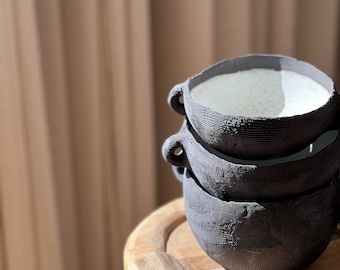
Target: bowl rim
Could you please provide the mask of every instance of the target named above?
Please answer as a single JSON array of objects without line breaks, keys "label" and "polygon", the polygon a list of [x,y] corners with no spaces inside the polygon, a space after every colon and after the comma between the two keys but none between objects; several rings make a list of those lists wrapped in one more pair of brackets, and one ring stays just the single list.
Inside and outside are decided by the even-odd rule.
[{"label": "bowl rim", "polygon": [[[252,201],[248,199],[238,199],[224,200],[218,197],[211,195],[201,184],[193,172],[187,168],[184,168],[183,177],[183,193],[185,194],[184,190],[188,180],[193,182],[198,191],[199,190],[200,194],[210,198],[212,200],[216,200],[220,201],[225,204],[232,203],[239,203],[240,205],[247,204],[257,204],[265,207],[267,206],[280,203],[285,204],[297,200],[303,200],[309,197],[314,196],[324,191],[328,188],[335,185],[340,185],[340,169],[338,169],[334,175],[325,183],[319,187],[297,195],[284,197],[280,197],[275,200],[271,199],[269,200],[265,200],[257,199]],[[340,202],[337,203],[340,205]]]},{"label": "bowl rim", "polygon": [[[244,166],[249,165],[260,167],[265,167],[277,165],[286,163],[290,162],[299,161],[314,157],[329,148],[334,144],[340,141],[340,131],[337,129],[333,129],[325,131],[321,134],[312,142],[303,148],[290,154],[284,155],[285,156],[272,157],[265,159],[248,159],[240,158],[229,155],[217,150],[208,143],[204,141],[196,131],[188,119],[186,119],[183,124],[187,130],[198,144],[202,146],[204,150],[208,151],[209,153],[218,157],[224,160],[235,164]],[[323,146],[319,146],[317,150],[313,152],[306,150],[313,148],[313,146],[327,137],[328,135],[330,138],[328,142],[323,144]],[[308,155],[300,157],[298,156],[307,151]]]},{"label": "bowl rim", "polygon": [[[334,99],[337,104],[337,107],[340,107],[340,95],[335,88],[334,82],[327,74],[310,63],[288,56],[277,54],[247,54],[245,55],[220,61],[208,67],[199,73],[188,78],[182,85],[182,93],[184,98],[201,110],[205,112],[209,111],[210,117],[218,119],[239,118],[246,122],[262,121],[270,120],[268,121],[283,120],[296,120],[301,117],[315,114],[329,105]],[[215,74],[212,76],[208,75],[213,72],[213,71],[233,62],[238,61],[245,61],[253,58],[256,59],[262,58],[282,60],[282,63],[284,67],[289,64],[297,69],[289,69],[285,68],[277,69],[275,70],[289,70],[305,76],[320,84],[322,86],[330,93],[330,95],[327,101],[316,109],[309,111],[305,113],[288,116],[269,117],[267,116],[255,116],[253,117],[237,115],[227,115],[211,109],[201,104],[194,100],[191,94],[191,90],[197,85],[215,76],[229,73],[231,72],[223,72]],[[307,75],[307,72],[300,72],[293,63],[301,66],[304,65],[306,70],[321,77],[320,82]],[[252,68],[242,69],[243,70],[249,70]],[[184,100],[184,107],[186,102]]]}]

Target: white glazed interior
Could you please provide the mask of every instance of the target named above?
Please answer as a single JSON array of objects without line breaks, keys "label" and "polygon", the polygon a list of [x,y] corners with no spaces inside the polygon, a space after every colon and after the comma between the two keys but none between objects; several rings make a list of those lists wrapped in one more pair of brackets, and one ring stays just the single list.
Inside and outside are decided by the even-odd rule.
[{"label": "white glazed interior", "polygon": [[312,111],[326,104],[331,96],[327,89],[308,77],[288,70],[277,70],[258,68],[241,71],[233,73],[218,75],[211,78],[195,86],[190,92],[193,99],[198,103],[222,114],[249,117],[284,117],[304,114]]}]

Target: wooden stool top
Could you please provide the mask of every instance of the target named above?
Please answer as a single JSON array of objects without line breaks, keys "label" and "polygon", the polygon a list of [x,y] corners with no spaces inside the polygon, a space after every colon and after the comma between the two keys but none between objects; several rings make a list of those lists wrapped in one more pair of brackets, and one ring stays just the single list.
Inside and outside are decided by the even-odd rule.
[{"label": "wooden stool top", "polygon": [[[224,268],[207,256],[197,243],[186,220],[183,199],[181,198],[175,200],[156,210],[140,223],[128,238],[124,252],[124,264],[125,270],[136,269],[146,270],[147,269],[193,269],[222,270]],[[336,270],[340,269],[340,231],[337,229],[332,239],[327,248],[319,258],[305,270]]]}]

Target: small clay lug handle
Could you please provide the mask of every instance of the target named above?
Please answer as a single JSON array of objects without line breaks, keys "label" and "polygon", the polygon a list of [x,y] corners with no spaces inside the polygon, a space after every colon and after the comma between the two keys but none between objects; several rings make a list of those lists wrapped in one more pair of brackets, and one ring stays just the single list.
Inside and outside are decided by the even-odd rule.
[{"label": "small clay lug handle", "polygon": [[173,173],[178,181],[182,183],[183,181],[184,167],[182,167],[172,166],[172,169]]},{"label": "small clay lug handle", "polygon": [[172,165],[179,167],[188,167],[189,165],[184,147],[182,143],[182,136],[181,132],[171,136],[167,139],[165,141],[163,144],[162,149],[162,153],[163,157],[166,161]]},{"label": "small clay lug handle", "polygon": [[179,114],[184,115],[185,115],[185,110],[183,101],[183,93],[182,89],[184,84],[182,83],[183,84],[178,84],[172,88],[170,92],[167,100],[170,107]]}]

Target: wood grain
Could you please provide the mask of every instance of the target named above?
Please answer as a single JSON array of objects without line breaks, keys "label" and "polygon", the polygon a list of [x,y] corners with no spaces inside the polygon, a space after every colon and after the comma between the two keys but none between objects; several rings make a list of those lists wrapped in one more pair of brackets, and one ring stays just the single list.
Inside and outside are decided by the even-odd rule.
[{"label": "wood grain", "polygon": [[190,266],[194,266],[198,269],[206,269],[223,270],[224,268],[209,257],[205,253],[199,246],[197,242],[191,232],[188,222],[184,221],[172,232],[168,240],[167,245],[167,253],[173,256],[179,263],[184,269],[190,269]]},{"label": "wood grain", "polygon": [[125,262],[124,260],[125,269],[135,269],[136,262],[141,262],[148,258],[148,265],[150,265],[149,258],[157,258],[158,262],[167,262],[168,260],[173,261],[171,258],[167,258],[166,249],[167,240],[170,234],[173,230],[175,228],[185,220],[183,202],[181,199],[177,199],[152,213],[149,217],[143,220],[131,234],[126,244],[124,254]]}]

